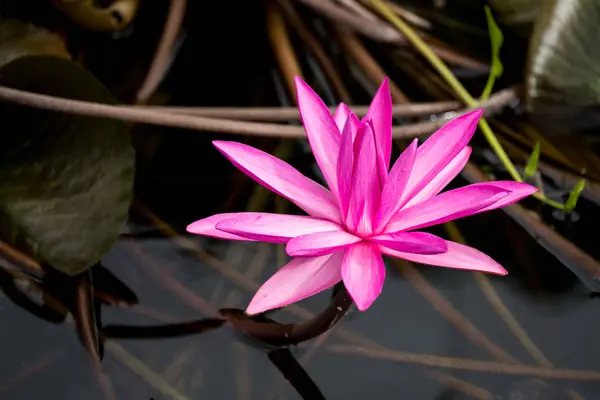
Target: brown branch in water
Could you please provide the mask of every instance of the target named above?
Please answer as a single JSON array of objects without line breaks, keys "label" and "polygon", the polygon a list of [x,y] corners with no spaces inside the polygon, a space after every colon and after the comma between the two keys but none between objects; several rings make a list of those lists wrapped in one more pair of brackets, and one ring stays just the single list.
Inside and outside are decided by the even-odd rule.
[{"label": "brown branch in water", "polygon": [[194,354],[194,347],[197,343],[195,341],[189,345],[176,357],[165,367],[161,375],[166,382],[171,382],[181,375],[184,369],[189,362],[194,362],[195,355]]},{"label": "brown branch in water", "polygon": [[[120,120],[137,123],[144,123],[157,125],[208,131],[268,137],[277,137],[290,139],[305,138],[305,133],[303,127],[290,125],[248,122],[184,115],[147,109],[109,105],[55,97],[0,86],[0,100],[32,107],[67,113]],[[440,127],[449,120],[471,110],[468,107],[445,116],[433,122],[422,122],[410,125],[393,127],[392,133],[393,139],[409,138],[428,135]],[[480,106],[486,107],[486,115],[496,112],[515,99],[515,92],[509,89],[495,93],[488,102]]]},{"label": "brown branch in water", "polygon": [[481,331],[467,318],[452,306],[452,304],[437,291],[413,265],[406,261],[394,259],[393,262],[402,274],[421,295],[448,321],[467,338],[471,340],[477,345],[499,360],[506,363],[519,363],[516,359],[503,349],[491,340]]},{"label": "brown branch in water", "polygon": [[295,98],[295,83],[294,76],[303,77],[302,71],[292,44],[282,16],[275,3],[269,2],[266,8],[267,33],[278,65],[281,71],[289,93]]},{"label": "brown branch in water", "polygon": [[112,353],[118,360],[132,371],[143,379],[152,387],[168,398],[179,400],[190,400],[188,397],[181,393],[166,382],[160,375],[153,371],[145,364],[131,354],[124,348],[112,340],[106,343],[106,349]]},{"label": "brown branch in water", "polygon": [[419,16],[419,15],[408,10],[395,3],[389,1],[385,1],[385,4],[395,13],[400,17],[405,20],[412,25],[418,28],[425,29],[432,29],[432,24],[426,19]]},{"label": "brown branch in water", "polygon": [[[218,118],[222,118],[251,121],[284,121],[299,120],[300,116],[297,107],[227,107],[223,108],[215,107],[159,106],[135,106],[123,105],[122,108],[146,109],[158,111]],[[457,101],[437,101],[435,102],[429,102],[405,104],[397,104],[392,106],[392,116],[397,117],[426,116],[439,113],[454,111],[462,107],[461,103]],[[366,113],[368,109],[368,105],[352,105],[348,104],[352,111],[359,117],[363,117]],[[333,113],[337,107],[330,107],[330,112]],[[489,103],[481,103],[484,106]]]},{"label": "brown branch in water", "polygon": [[54,349],[44,355],[34,362],[26,364],[26,367],[10,376],[0,384],[0,397],[5,398],[7,393],[11,391],[14,387],[24,383],[28,379],[40,372],[47,369],[56,363],[63,355],[59,353]]},{"label": "brown branch in water", "polygon": [[173,49],[181,28],[187,5],[187,0],[171,0],[171,2],[164,29],[151,64],[144,81],[136,95],[136,103],[141,104],[146,103],[155,91],[163,79],[171,62]]},{"label": "brown branch in water", "polygon": [[[494,288],[487,275],[479,272],[474,272],[473,275],[479,288],[489,302],[508,328],[535,361],[539,365],[546,368],[554,368],[553,365],[527,333],[502,300]],[[452,241],[467,245],[466,241],[461,232],[454,222],[451,221],[443,224]],[[580,400],[581,396],[572,389],[568,388],[564,392],[574,400]]]},{"label": "brown branch in water", "polygon": [[435,379],[448,386],[478,400],[494,400],[495,396],[487,390],[455,377],[455,376],[428,369],[424,369],[423,374],[433,379]]},{"label": "brown branch in water", "polygon": [[144,317],[149,318],[157,322],[171,324],[175,323],[180,320],[172,315],[172,314],[142,305],[138,304],[133,307],[129,308],[128,311]]},{"label": "brown branch in water", "polygon": [[24,269],[26,271],[36,274],[43,274],[44,272],[40,264],[34,259],[23,253],[5,242],[0,240],[0,256],[2,256],[19,267]]},{"label": "brown branch in water", "polygon": [[334,65],[318,39],[313,34],[308,26],[304,22],[294,7],[289,0],[279,0],[278,3],[285,17],[295,29],[299,36],[304,42],[323,70],[324,74],[328,77],[330,82],[334,88],[342,102],[349,104],[351,101],[350,95],[341,77],[338,73]]},{"label": "brown branch in water", "polygon": [[339,345],[328,347],[329,351],[339,354],[361,356],[379,360],[383,360],[400,363],[417,364],[430,367],[443,368],[492,373],[496,374],[507,375],[532,376],[540,378],[566,380],[589,381],[600,381],[600,371],[565,369],[552,369],[535,366],[507,364],[499,362],[483,361],[454,357],[448,357],[402,352],[389,349],[385,350],[378,350],[355,346]]},{"label": "brown branch in water", "polygon": [[340,4],[349,9],[356,14],[366,19],[374,22],[378,22],[378,18],[368,10],[364,6],[360,4],[355,0],[337,0]]},{"label": "brown branch in water", "polygon": [[[356,14],[342,7],[337,5],[330,0],[297,0],[312,8],[321,14],[337,22],[341,23],[366,36],[376,41],[404,46],[408,45],[408,41],[398,32],[385,22],[381,20],[373,21]],[[486,71],[490,68],[486,64],[446,48],[437,45],[433,43],[428,43],[432,51],[435,53],[443,60],[450,63],[475,70]]]},{"label": "brown branch in water", "polygon": [[251,400],[251,378],[249,361],[250,355],[246,346],[238,342],[235,342],[232,349],[234,358],[234,366],[237,400]]},{"label": "brown branch in water", "polygon": [[[501,209],[508,214],[544,247],[558,258],[577,275],[590,290],[595,290],[598,286],[598,282],[596,279],[600,278],[600,263],[563,236],[539,219],[539,217],[518,204],[512,204]],[[477,166],[469,162],[463,170],[461,174],[468,182],[484,182],[489,180]],[[586,273],[586,277],[581,275]]]},{"label": "brown branch in water", "polygon": [[366,20],[362,17],[351,12],[329,0],[300,0],[298,1],[310,7],[319,13],[333,20],[344,24],[372,39],[384,42],[395,42],[406,43],[406,40],[402,39],[400,35],[390,26],[381,21],[375,22]]},{"label": "brown branch in water", "polygon": [[172,276],[166,272],[163,268],[159,267],[135,242],[130,242],[130,248],[137,257],[143,261],[145,270],[149,272],[168,290],[176,295],[185,303],[202,314],[207,317],[213,317],[218,316],[218,312],[216,308],[198,294],[188,289]]},{"label": "brown branch in water", "polygon": [[[349,54],[372,80],[376,82],[380,82],[384,80],[387,75],[379,64],[354,34],[346,28],[340,27],[336,27],[336,35],[345,53]],[[394,82],[390,80],[389,85],[390,92],[393,102],[403,104],[409,103],[409,99],[403,92]]]},{"label": "brown branch in water", "polygon": [[[540,366],[547,367],[552,367],[552,365],[539,348],[535,344],[504,303],[494,288],[487,275],[483,273],[474,272],[473,275],[479,288],[490,303],[496,312],[514,335],[530,355]],[[451,240],[466,245],[466,241],[461,232],[458,228],[455,223],[451,221],[443,225]]]}]

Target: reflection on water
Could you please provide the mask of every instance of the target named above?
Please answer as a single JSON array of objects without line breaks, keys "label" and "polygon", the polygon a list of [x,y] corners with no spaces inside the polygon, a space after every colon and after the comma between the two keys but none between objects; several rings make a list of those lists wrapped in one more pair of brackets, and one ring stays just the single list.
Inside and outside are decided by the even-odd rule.
[{"label": "reflection on water", "polygon": [[[281,251],[276,245],[219,241],[196,237],[168,237],[174,233],[164,220],[138,204],[134,209],[134,220],[102,264],[137,296],[137,305],[102,305],[101,324],[106,328],[102,369],[99,373],[78,338],[71,316],[61,323],[43,321],[4,296],[0,299],[3,356],[0,360],[0,397],[14,399],[49,398],[72,399],[102,399],[114,393],[118,399],[216,399],[340,398],[479,399],[531,399],[594,398],[600,384],[600,349],[596,344],[600,329],[596,319],[599,304],[576,278],[501,211],[470,218],[456,225],[467,241],[500,261],[511,273],[505,278],[389,261],[389,276],[382,295],[365,314],[354,309],[327,333],[287,350],[266,345],[242,333],[237,324],[223,323],[216,311],[220,308],[245,308],[257,286],[271,275],[280,263]],[[329,291],[268,316],[284,324],[308,319],[325,309],[331,297]],[[125,289],[102,273],[94,273],[97,291],[122,297]],[[42,298],[23,280],[15,284],[37,302]],[[54,288],[58,296],[69,287]],[[174,227],[186,222],[177,220]]]}]

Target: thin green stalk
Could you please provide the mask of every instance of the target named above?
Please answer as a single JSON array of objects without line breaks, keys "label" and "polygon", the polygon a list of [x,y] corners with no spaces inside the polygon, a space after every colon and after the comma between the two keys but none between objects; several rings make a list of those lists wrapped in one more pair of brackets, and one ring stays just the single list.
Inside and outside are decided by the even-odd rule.
[{"label": "thin green stalk", "polygon": [[504,166],[515,181],[523,182],[523,179],[512,162],[493,132],[487,121],[482,117],[479,122],[479,126],[481,130],[489,144],[492,149],[500,159]]},{"label": "thin green stalk", "polygon": [[[400,31],[431,64],[466,105],[470,107],[477,107],[478,101],[465,88],[446,65],[417,34],[413,29],[400,18],[394,14],[392,10],[380,0],[370,0],[374,8],[380,12],[394,27]],[[508,172],[515,181],[523,182],[523,178],[519,173],[500,143],[485,119],[481,118],[479,122],[479,126],[487,141],[492,149],[496,154]],[[553,207],[560,209],[564,209],[564,205],[547,198],[538,192],[533,195],[538,199]]]}]

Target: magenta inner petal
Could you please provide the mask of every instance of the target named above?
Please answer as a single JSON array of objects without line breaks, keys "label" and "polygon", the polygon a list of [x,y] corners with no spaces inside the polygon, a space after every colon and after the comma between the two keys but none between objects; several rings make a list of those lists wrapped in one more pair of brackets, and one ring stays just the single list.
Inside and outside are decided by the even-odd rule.
[{"label": "magenta inner petal", "polygon": [[319,232],[299,236],[290,240],[286,247],[286,252],[291,256],[319,256],[331,253],[344,248],[350,245],[361,241],[362,239],[342,230],[335,230],[337,231]]},{"label": "magenta inner petal", "polygon": [[401,252],[419,254],[437,254],[447,252],[447,245],[445,240],[441,238],[431,234],[423,232],[398,232],[400,233],[385,234],[369,239],[372,242],[389,248]]}]

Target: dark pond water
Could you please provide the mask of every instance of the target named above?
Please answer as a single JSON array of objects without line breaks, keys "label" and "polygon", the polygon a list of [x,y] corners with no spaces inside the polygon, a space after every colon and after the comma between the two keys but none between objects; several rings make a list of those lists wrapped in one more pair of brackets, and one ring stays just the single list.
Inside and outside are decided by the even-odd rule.
[{"label": "dark pond water", "polygon": [[[124,234],[94,270],[97,283],[112,282],[111,290],[121,286],[107,278],[107,269],[139,298],[135,306],[102,306],[95,311],[105,342],[100,372],[78,337],[72,316],[59,323],[46,321],[18,304],[10,293],[0,293],[0,398],[13,400],[46,399],[76,400],[117,398],[130,400],[195,399],[430,399],[434,400],[485,399],[509,400],[600,399],[600,302],[579,279],[502,210],[458,221],[457,226],[467,243],[489,254],[510,272],[505,278],[387,260],[388,274],[382,295],[366,313],[353,309],[333,328],[314,339],[283,349],[266,346],[244,335],[229,323],[220,325],[210,321],[221,308],[244,309],[257,288],[287,260],[282,246],[213,240],[185,234],[187,223],[218,212],[245,211],[257,186],[235,170],[209,144],[219,135],[142,126],[132,130],[138,151],[135,203]],[[262,29],[264,23],[262,11],[240,5],[225,25],[211,21],[211,16],[225,14],[227,7],[215,5],[203,19],[209,25],[190,33],[165,86],[173,104],[222,105],[280,105],[272,77],[275,70]],[[121,97],[126,100],[137,83],[119,68],[119,62],[143,64],[152,50],[123,61],[129,45],[146,43],[139,38],[152,31],[148,22],[129,42],[99,50],[93,65],[98,76]],[[563,224],[545,209],[541,214],[596,257],[599,249],[588,232],[598,220],[595,207],[583,200],[578,211],[580,220],[574,225]],[[307,320],[322,312],[330,304],[331,291],[268,315],[283,324]],[[294,142],[288,161],[310,175],[312,159]],[[292,207],[272,196],[265,197],[258,210],[281,212]],[[17,288],[39,303],[43,296],[25,281],[16,281]],[[236,138],[273,152],[277,141]],[[144,19],[161,22],[160,11]],[[207,33],[224,41],[220,44],[207,38]],[[355,102],[366,102],[360,90]],[[434,233],[449,238],[441,228]]]}]

